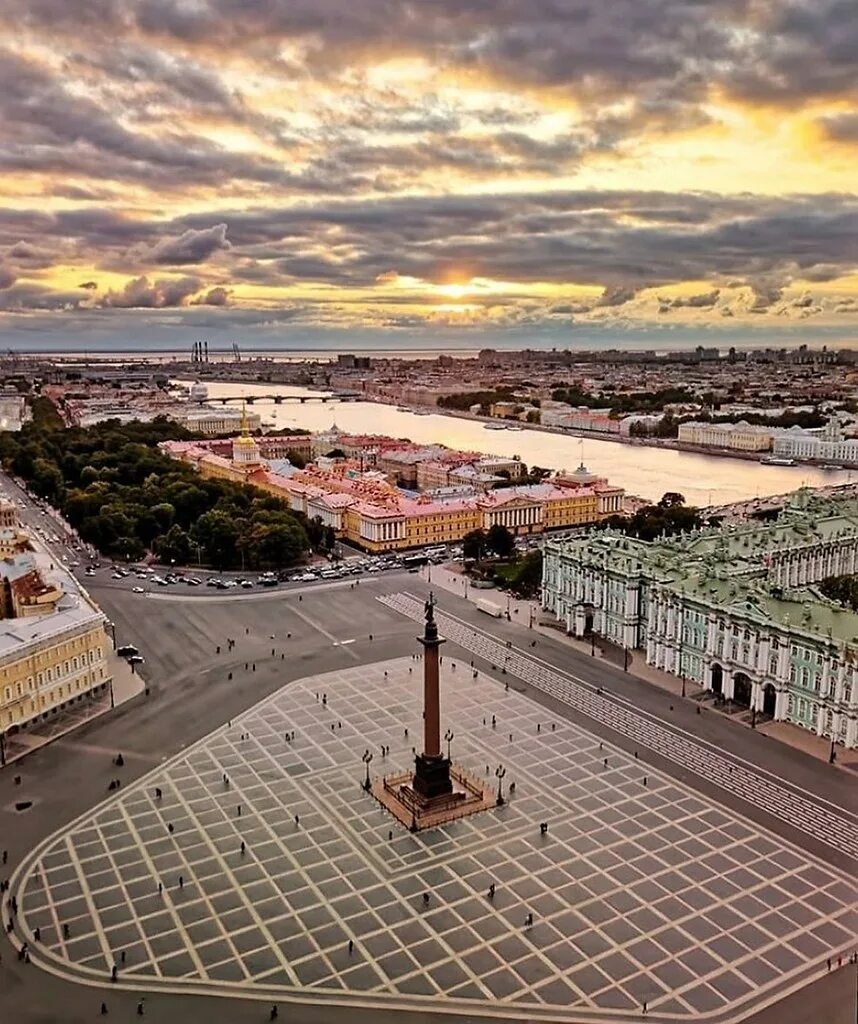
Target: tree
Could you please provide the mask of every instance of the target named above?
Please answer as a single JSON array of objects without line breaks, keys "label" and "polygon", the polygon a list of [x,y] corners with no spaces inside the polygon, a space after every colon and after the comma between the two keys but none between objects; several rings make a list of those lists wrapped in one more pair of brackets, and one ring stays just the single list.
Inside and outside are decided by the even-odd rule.
[{"label": "tree", "polygon": [[304,554],[306,547],[306,535],[298,523],[293,520],[280,522],[263,523],[254,527],[251,536],[251,550],[254,561],[263,566],[283,566],[292,563]]},{"label": "tree", "polygon": [[516,582],[516,590],[519,595],[526,598],[531,598],[537,596],[541,589],[543,566],[543,551],[537,548],[528,552],[520,564]]},{"label": "tree", "polygon": [[681,493],[675,492],[665,492],[658,503],[659,507],[666,508],[672,508],[677,506],[681,506],[685,504],[685,498]]},{"label": "tree", "polygon": [[191,529],[191,539],[203,547],[215,568],[222,570],[234,564],[236,557],[236,546],[239,534],[234,519],[223,511],[210,511],[200,517]]},{"label": "tree", "polygon": [[315,551],[322,547],[324,540],[324,526],[320,516],[315,516],[306,521],[305,528],[310,545]]},{"label": "tree", "polygon": [[465,559],[478,561],[482,558],[486,548],[486,535],[483,530],[477,529],[466,534],[463,539],[462,544],[463,554]]},{"label": "tree", "polygon": [[515,550],[515,538],[508,528],[501,524],[496,523],[491,526],[486,535],[486,546],[500,558],[509,558]]},{"label": "tree", "polygon": [[43,458],[37,458],[34,462],[31,483],[35,492],[52,504],[55,505],[59,504],[64,488],[62,473],[55,463]]},{"label": "tree", "polygon": [[172,525],[165,535],[157,538],[153,546],[158,559],[165,564],[188,564],[191,559],[191,542],[187,532],[177,525]]},{"label": "tree", "polygon": [[520,597],[529,598],[536,596],[539,592],[541,587],[543,558],[540,548],[528,552],[523,559],[498,567],[496,575],[499,585],[504,586]]}]

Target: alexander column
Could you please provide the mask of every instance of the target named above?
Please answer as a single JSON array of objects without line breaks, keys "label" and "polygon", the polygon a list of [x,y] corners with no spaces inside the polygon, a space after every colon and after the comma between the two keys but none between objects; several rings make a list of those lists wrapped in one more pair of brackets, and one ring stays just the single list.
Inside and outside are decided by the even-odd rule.
[{"label": "alexander column", "polygon": [[441,748],[439,677],[439,649],[444,639],[439,637],[437,624],[434,618],[435,598],[431,593],[425,604],[425,628],[423,637],[418,638],[424,649],[424,750],[416,756],[413,788],[416,794],[427,800],[452,793],[453,787],[450,774],[450,761],[443,756]]}]

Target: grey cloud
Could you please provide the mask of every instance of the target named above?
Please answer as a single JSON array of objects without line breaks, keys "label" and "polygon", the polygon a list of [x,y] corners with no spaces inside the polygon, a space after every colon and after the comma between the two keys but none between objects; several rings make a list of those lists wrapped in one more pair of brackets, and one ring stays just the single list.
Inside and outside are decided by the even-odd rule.
[{"label": "grey cloud", "polygon": [[20,240],[7,250],[7,258],[12,261],[19,267],[31,272],[48,268],[58,262],[61,243],[56,250],[24,240]]},{"label": "grey cloud", "polygon": [[156,244],[149,255],[152,262],[160,264],[171,264],[175,265],[204,262],[216,252],[230,248],[230,242],[226,239],[227,227],[226,223],[219,223],[207,228],[198,230],[188,229],[176,238],[166,238]]},{"label": "grey cloud", "polygon": [[49,311],[54,312],[75,310],[80,309],[82,298],[76,293],[58,291],[35,283],[19,282],[4,290],[0,296],[0,310],[12,313],[27,313],[31,311]]},{"label": "grey cloud", "polygon": [[613,285],[605,288],[602,294],[594,305],[597,307],[614,307],[622,305],[634,298],[635,292],[634,288],[621,285]]},{"label": "grey cloud", "polygon": [[676,297],[672,299],[660,299],[659,301],[669,308],[710,308],[715,305],[720,295],[720,289],[713,289],[712,291],[697,294],[685,297]]},{"label": "grey cloud", "polygon": [[151,282],[145,275],[128,281],[120,292],[111,290],[103,297],[102,306],[110,308],[150,308],[157,309],[181,306],[201,287],[201,281],[195,277],[186,277],[178,279],[161,279]]},{"label": "grey cloud", "polygon": [[818,120],[828,138],[834,141],[854,144],[858,144],[858,111],[824,117]]},{"label": "grey cloud", "polygon": [[0,261],[0,290],[5,290],[11,288],[17,279],[17,276],[12,269]]},{"label": "grey cloud", "polygon": [[[585,190],[496,194],[409,195],[371,200],[328,200],[284,206],[258,205],[219,211],[218,216],[229,227],[231,280],[275,284],[298,280],[371,287],[379,275],[391,271],[438,283],[465,274],[509,281],[591,285],[609,290],[608,297],[690,280],[709,281],[711,288],[753,285],[758,309],[768,309],[780,299],[783,287],[795,279],[832,280],[858,270],[858,197],[836,194],[775,196]],[[213,214],[202,212],[167,222],[130,217],[104,208],[50,212],[0,209],[0,249],[29,236],[48,246],[68,244],[96,265],[120,265],[129,252],[148,252],[186,237],[211,239]]]},{"label": "grey cloud", "polygon": [[231,294],[230,290],[222,286],[217,286],[210,289],[204,294],[196,299],[192,300],[191,305],[198,306],[215,306],[220,307],[228,305]]},{"label": "grey cloud", "polygon": [[6,143],[0,150],[0,166],[12,170],[76,172],[98,178],[133,179],[184,187],[233,179],[284,184],[295,179],[278,162],[262,156],[228,151],[205,138],[165,128],[157,135],[131,131],[93,100],[70,92],[63,82],[44,66],[27,60],[8,50],[0,51],[0,124],[6,125]]}]

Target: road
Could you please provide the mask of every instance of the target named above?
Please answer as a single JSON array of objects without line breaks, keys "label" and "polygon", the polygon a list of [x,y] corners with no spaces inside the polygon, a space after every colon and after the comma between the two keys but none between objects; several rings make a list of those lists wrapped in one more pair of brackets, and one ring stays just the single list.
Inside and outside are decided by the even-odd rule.
[{"label": "road", "polygon": [[[414,622],[375,599],[406,590],[422,601],[429,589],[414,575],[395,573],[355,585],[340,583],[300,587],[288,593],[248,596],[221,592],[184,598],[172,589],[144,597],[96,579],[91,592],[116,625],[118,643],[134,642],[145,656],[149,693],[29,757],[15,769],[20,786],[11,772],[0,773],[0,833],[9,852],[8,872],[41,839],[99,802],[107,793],[107,782],[120,773],[124,786],[290,681],[314,674],[410,654],[414,648]],[[682,702],[604,662],[587,658],[559,641],[540,636],[536,650],[530,647],[534,635],[523,625],[491,621],[491,634],[540,659],[549,670],[571,673],[617,699],[618,710],[633,704],[648,718],[668,719],[679,733],[691,733],[718,748],[722,756],[760,765],[776,779],[854,814],[854,780],[845,773],[710,713],[697,716],[692,702]],[[0,991],[14,998],[16,1024],[42,1024],[46,1019],[66,1021],[91,1020],[103,997],[109,1001],[111,1017],[135,1014],[136,995],[77,986],[26,968],[9,955],[7,945],[0,968]],[[842,866],[831,849],[656,753],[640,750],[641,759],[732,806]],[[856,1018],[848,994],[853,980],[846,969],[831,976],[818,1000],[804,990],[787,1001],[781,1020],[806,1020],[811,1006],[818,1024],[850,1024]],[[222,1022],[263,1020],[267,1009],[257,1004],[193,997],[193,1018]],[[523,681],[522,691],[627,749],[629,738]],[[148,1003],[147,1014],[166,1024],[189,1018],[187,998],[160,996]],[[483,629],[487,618],[452,594],[441,598],[444,613]],[[312,1024],[332,1018],[332,1011],[296,1005],[289,1010],[289,1018]],[[384,1021],[391,1014],[347,1010],[348,1021]],[[16,814],[13,803],[22,798],[34,800],[33,810]],[[118,771],[111,759],[121,750],[126,766]],[[421,1023],[438,1015],[420,1014],[410,1018]],[[226,637],[235,638],[235,650],[227,652]]]}]

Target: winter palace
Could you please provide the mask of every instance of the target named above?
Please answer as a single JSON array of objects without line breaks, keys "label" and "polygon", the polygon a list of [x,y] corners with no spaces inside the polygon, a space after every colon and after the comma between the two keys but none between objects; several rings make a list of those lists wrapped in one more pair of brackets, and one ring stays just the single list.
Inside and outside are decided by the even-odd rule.
[{"label": "winter palace", "polygon": [[705,529],[649,543],[608,530],[572,540],[546,542],[542,605],[564,623],[569,634],[579,636],[594,633],[622,646],[644,650],[647,662],[657,668],[694,681],[735,704],[753,708],[756,715],[788,721],[850,748],[858,747],[858,614],[825,597],[816,586],[825,577],[858,573],[858,500],[823,498],[801,488],[775,521]]}]

